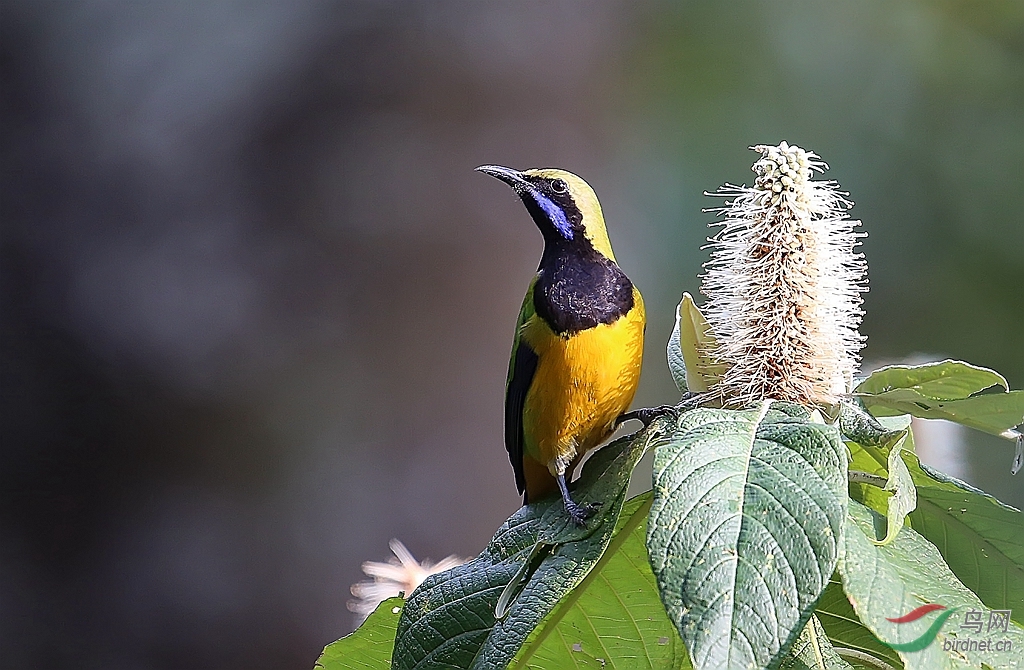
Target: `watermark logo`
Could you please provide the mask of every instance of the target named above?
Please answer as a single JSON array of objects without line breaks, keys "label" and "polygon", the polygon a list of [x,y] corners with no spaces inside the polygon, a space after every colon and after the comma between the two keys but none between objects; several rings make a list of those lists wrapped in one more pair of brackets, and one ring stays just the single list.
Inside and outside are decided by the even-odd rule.
[{"label": "watermark logo", "polygon": [[964,623],[960,625],[960,629],[969,631],[979,636],[982,632],[983,624],[988,623],[984,630],[988,636],[982,639],[971,637],[968,633],[967,637],[954,639],[946,638],[942,646],[945,651],[970,652],[986,652],[990,651],[1003,652],[1008,652],[1012,650],[1011,640],[1007,638],[999,639],[992,639],[991,633],[1007,633],[1011,616],[1011,610],[989,610],[986,618],[985,611],[971,609],[965,612]]},{"label": "watermark logo", "polygon": [[[1011,651],[1011,639],[991,639],[991,633],[1007,633],[1012,610],[989,610],[986,618],[985,611],[972,609],[966,611],[960,629],[979,635],[984,631],[990,636],[982,639],[973,638],[969,634],[965,637],[946,637],[943,642],[943,651],[967,652],[986,651],[1006,652]],[[915,639],[905,643],[885,642],[885,644],[896,651],[911,652],[921,651],[933,643],[946,621],[960,608],[948,608],[944,605],[931,603],[923,605],[899,617],[886,619],[890,622],[900,625],[917,621],[930,614],[937,611],[941,612],[924,632]]]},{"label": "watermark logo", "polygon": [[917,638],[909,642],[903,643],[895,643],[885,642],[889,647],[897,651],[913,652],[922,650],[933,642],[947,619],[956,612],[956,608],[949,609],[939,604],[926,604],[915,609],[902,616],[894,618],[887,618],[891,623],[902,624],[916,621],[936,610],[943,610],[925,632]]}]

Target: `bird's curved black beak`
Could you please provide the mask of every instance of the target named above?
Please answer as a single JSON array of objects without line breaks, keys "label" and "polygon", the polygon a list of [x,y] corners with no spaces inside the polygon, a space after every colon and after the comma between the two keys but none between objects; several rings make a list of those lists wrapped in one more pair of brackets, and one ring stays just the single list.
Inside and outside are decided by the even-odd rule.
[{"label": "bird's curved black beak", "polygon": [[489,175],[509,184],[517,194],[521,194],[526,191],[531,189],[532,185],[523,177],[522,173],[511,168],[495,165],[483,165],[475,168],[475,170]]}]

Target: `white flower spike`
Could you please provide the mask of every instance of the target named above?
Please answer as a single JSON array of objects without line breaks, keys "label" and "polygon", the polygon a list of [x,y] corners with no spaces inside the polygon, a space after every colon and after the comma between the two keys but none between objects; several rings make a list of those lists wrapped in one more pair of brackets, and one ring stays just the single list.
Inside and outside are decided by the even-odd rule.
[{"label": "white flower spike", "polygon": [[811,181],[812,172],[823,172],[828,166],[815,154],[783,142],[777,146],[758,145],[750,148],[763,154],[752,168],[757,175],[753,187],[725,185],[712,195],[733,198],[720,208],[710,209],[723,219],[710,225],[723,227],[709,242],[712,253],[702,278],[702,291],[708,299],[704,312],[719,345],[714,355],[730,367],[712,390],[729,406],[749,406],[765,399],[787,400],[806,405],[833,404],[850,389],[865,339],[858,330],[863,315],[861,294],[867,290],[866,267],[863,255],[854,251],[864,233],[855,231],[860,222],[848,219],[845,212],[852,206],[834,181]]}]

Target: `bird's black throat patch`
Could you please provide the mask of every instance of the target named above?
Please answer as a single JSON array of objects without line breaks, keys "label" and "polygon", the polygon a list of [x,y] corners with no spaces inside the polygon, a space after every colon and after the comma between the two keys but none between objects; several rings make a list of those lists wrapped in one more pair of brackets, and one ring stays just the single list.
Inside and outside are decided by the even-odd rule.
[{"label": "bird's black throat patch", "polygon": [[568,243],[546,244],[534,290],[534,304],[536,312],[557,335],[566,336],[603,324],[612,323],[632,309],[634,304],[633,285],[623,271],[612,261],[596,251],[587,239],[581,237]]}]

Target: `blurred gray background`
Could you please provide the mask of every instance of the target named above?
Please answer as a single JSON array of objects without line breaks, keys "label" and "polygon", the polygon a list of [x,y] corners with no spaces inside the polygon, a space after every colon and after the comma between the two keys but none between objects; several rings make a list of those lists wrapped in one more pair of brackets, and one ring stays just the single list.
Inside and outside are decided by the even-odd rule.
[{"label": "blurred gray background", "polygon": [[[364,560],[384,560],[389,537],[400,537],[419,558],[475,554],[519,502],[501,439],[502,395],[513,323],[541,250],[540,235],[510,191],[471,169],[481,163],[565,167],[589,179],[602,199],[620,263],[645,293],[649,314],[647,357],[638,406],[676,400],[662,353],[680,292],[696,292],[712,200],[701,195],[727,181],[750,184],[751,144],[787,140],[819,153],[857,204],[852,215],[863,220],[872,287],[865,301],[866,364],[951,356],[998,369],[1019,389],[1024,382],[1024,2],[1006,1],[578,3],[502,2],[14,2],[0,4],[0,170],[0,316],[0,666],[14,668],[311,668],[323,645],[352,630],[348,590]],[[934,459],[1008,502],[1024,506],[1024,479],[1010,477],[1011,444],[938,426]]]}]

